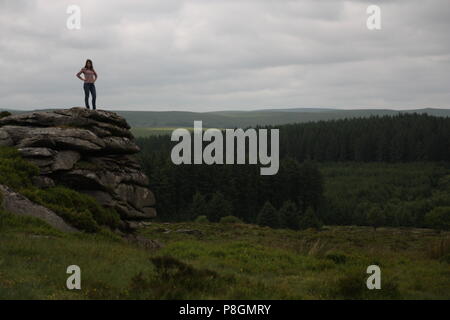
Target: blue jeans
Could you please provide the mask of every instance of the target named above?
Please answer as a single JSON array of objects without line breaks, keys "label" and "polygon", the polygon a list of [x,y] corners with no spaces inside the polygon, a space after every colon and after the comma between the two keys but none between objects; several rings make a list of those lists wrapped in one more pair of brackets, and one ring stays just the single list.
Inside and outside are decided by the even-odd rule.
[{"label": "blue jeans", "polygon": [[85,96],[85,105],[87,109],[90,109],[89,104],[89,92],[90,92],[92,96],[92,100],[93,110],[97,109],[96,108],[96,89],[94,83],[84,83],[84,87],[83,85]]}]

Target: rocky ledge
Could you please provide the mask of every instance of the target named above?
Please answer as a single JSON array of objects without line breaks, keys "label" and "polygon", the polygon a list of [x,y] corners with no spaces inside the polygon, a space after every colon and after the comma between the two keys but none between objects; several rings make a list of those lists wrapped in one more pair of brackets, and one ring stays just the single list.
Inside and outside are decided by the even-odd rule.
[{"label": "rocky ledge", "polygon": [[39,187],[44,188],[53,186],[57,184],[63,185],[94,197],[104,206],[116,209],[121,216],[123,220],[140,220],[156,216],[154,195],[148,188],[148,178],[142,171],[139,164],[133,155],[139,152],[139,147],[134,143],[130,128],[125,119],[112,112],[99,110],[95,111],[76,107],[75,108],[40,112],[34,112],[8,116],[0,119],[0,145],[17,147],[23,157],[37,165],[40,169],[40,176],[34,178],[34,183]]}]

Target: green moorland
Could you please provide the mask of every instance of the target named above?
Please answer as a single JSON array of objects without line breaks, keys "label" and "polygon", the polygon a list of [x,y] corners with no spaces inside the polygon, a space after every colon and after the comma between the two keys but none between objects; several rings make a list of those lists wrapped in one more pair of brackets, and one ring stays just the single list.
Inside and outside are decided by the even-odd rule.
[{"label": "green moorland", "polygon": [[[173,223],[153,222],[138,231],[140,237],[159,241],[164,246],[159,249],[149,249],[130,242],[110,231],[108,227],[116,228],[118,213],[101,208],[93,199],[61,186],[44,190],[32,187],[31,177],[37,173],[37,168],[24,161],[13,148],[0,148],[0,182],[26,195],[33,200],[49,207],[62,216],[70,223],[86,231],[74,234],[62,234],[38,219],[14,215],[0,210],[0,299],[450,299],[450,232],[429,229],[355,226],[326,226],[318,230],[310,229],[299,231],[261,227],[252,224],[184,222]],[[325,195],[330,197],[339,196],[333,189],[344,189],[339,186],[340,175],[353,185],[352,197],[357,196],[355,184],[374,186],[364,176],[367,170],[357,170],[336,164],[325,168]],[[366,268],[372,264],[380,265],[382,272],[382,289],[368,291],[365,286]],[[70,292],[66,287],[66,267],[74,264],[80,266],[82,274],[82,290]]]},{"label": "green moorland", "polygon": [[[0,218],[0,299],[7,299],[450,299],[450,232],[438,232],[424,229],[396,228],[344,227],[325,227],[322,231],[308,230],[303,231],[277,230],[245,224],[206,223],[153,223],[139,231],[142,236],[158,240],[165,245],[162,249],[150,250],[133,245],[110,233],[92,234],[63,234],[35,219],[15,216],[2,212]],[[65,287],[67,265],[78,264],[82,271],[82,290],[69,291]],[[369,291],[365,288],[366,268],[372,264],[380,265],[382,272],[382,289]],[[191,235],[175,231],[187,229],[199,230]]]}]

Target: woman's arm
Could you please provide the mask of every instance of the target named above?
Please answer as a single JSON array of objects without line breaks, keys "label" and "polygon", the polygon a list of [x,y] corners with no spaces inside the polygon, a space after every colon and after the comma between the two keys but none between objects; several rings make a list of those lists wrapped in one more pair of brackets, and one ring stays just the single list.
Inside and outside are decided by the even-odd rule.
[{"label": "woman's arm", "polygon": [[94,73],[95,79],[94,81],[95,83],[98,78],[98,76],[95,70],[93,70],[93,75]]},{"label": "woman's arm", "polygon": [[76,78],[77,77],[81,80],[83,81],[86,80],[82,78],[81,75],[83,73],[83,69],[82,69],[76,74]]}]

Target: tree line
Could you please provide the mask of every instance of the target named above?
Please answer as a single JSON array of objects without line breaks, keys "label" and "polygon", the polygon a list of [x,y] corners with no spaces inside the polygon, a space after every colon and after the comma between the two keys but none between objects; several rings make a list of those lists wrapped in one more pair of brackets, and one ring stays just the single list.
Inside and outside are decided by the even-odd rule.
[{"label": "tree line", "polygon": [[[399,214],[391,218],[392,210],[384,210],[383,205],[387,201],[371,202],[360,195],[347,199],[332,191],[328,200],[324,192],[324,178],[319,169],[321,162],[383,162],[450,161],[450,119],[430,116],[423,114],[399,114],[401,115],[302,123],[279,126],[280,132],[280,168],[278,174],[273,176],[261,176],[257,165],[174,165],[170,159],[170,153],[175,142],[170,141],[170,136],[155,136],[135,139],[141,149],[140,157],[144,171],[150,178],[151,187],[156,196],[159,219],[169,221],[179,221],[194,220],[200,216],[216,223],[225,217],[234,216],[246,222],[277,227],[286,227],[294,229],[323,224],[351,224],[379,226],[392,225],[425,226],[425,209],[412,218],[402,210],[398,209]],[[439,215],[446,217],[439,208]],[[399,209],[404,204],[398,204]]]},{"label": "tree line", "polygon": [[375,116],[367,118],[360,118],[337,120],[285,125],[280,128],[280,156],[285,157],[290,156],[300,161],[311,159],[319,161],[349,161],[372,162],[399,162],[422,161],[450,161],[450,118],[430,116],[426,114],[400,114],[393,116]]}]

